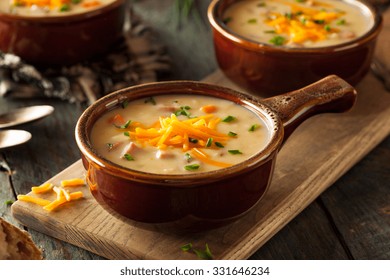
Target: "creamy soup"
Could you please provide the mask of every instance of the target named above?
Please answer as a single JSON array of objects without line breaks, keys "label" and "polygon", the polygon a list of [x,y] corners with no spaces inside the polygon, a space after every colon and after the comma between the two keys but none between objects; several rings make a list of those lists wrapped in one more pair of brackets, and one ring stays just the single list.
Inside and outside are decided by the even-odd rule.
[{"label": "creamy soup", "polygon": [[81,13],[90,11],[109,4],[117,0],[0,0],[0,12],[9,13],[26,16],[63,16],[71,14]]},{"label": "creamy soup", "polygon": [[368,9],[352,1],[326,0],[317,1],[315,0],[243,0],[235,3],[228,7],[223,16],[224,23],[233,31],[242,36],[258,42],[291,47],[318,47],[334,45],[344,43],[364,34],[373,26],[374,22],[373,18]]},{"label": "creamy soup", "polygon": [[133,101],[106,113],[96,121],[91,132],[91,141],[94,148],[101,156],[115,163],[131,169],[160,174],[185,174],[191,172],[202,172],[225,168],[243,161],[249,158],[264,148],[269,139],[265,122],[251,111],[232,102],[211,97],[188,95],[166,95],[152,98]]}]

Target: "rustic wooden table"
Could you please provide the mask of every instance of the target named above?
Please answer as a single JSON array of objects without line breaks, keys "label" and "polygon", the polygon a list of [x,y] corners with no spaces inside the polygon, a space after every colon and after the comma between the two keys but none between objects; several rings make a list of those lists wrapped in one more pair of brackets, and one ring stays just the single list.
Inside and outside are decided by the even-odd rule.
[{"label": "rustic wooden table", "polygon": [[[390,137],[386,137],[381,143],[330,187],[310,205],[251,256],[251,259],[390,259]],[[86,107],[55,100],[15,100],[1,99],[0,104],[0,111],[23,106],[46,103],[55,107],[54,115],[38,122],[20,126],[34,135],[30,142],[18,148],[0,151],[0,216],[17,225],[10,212],[10,207],[4,203],[9,200],[14,200],[17,194],[28,192],[32,186],[43,182],[57,174],[80,158],[74,138],[74,129],[77,119]],[[187,19],[183,19],[178,27],[173,15],[173,0],[155,1],[151,0],[133,1],[135,13],[142,17],[143,21],[152,27],[172,58],[172,73],[168,79],[181,79],[200,80],[217,69],[206,12],[209,0],[196,1],[199,9],[199,19],[193,14]],[[67,243],[58,240],[31,229],[27,229],[38,246],[43,247],[45,259],[101,259],[101,257]]]}]

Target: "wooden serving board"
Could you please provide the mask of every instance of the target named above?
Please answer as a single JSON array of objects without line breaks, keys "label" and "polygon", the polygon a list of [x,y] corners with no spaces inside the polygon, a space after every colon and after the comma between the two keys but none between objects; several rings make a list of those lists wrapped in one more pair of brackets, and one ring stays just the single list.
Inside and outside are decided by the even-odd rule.
[{"label": "wooden serving board", "polygon": [[[129,224],[111,215],[97,204],[86,187],[79,188],[85,193],[85,198],[65,206],[57,211],[49,213],[34,204],[18,201],[12,205],[12,211],[15,218],[26,226],[56,238],[63,240],[110,259],[198,259],[195,255],[183,252],[179,247],[189,242],[199,249],[203,249],[207,243],[216,259],[246,259],[267,241],[372,149],[390,133],[390,93],[384,90],[382,84],[369,74],[358,86],[358,100],[353,110],[342,114],[325,114],[313,117],[301,125],[293,134],[279,153],[272,183],[266,195],[254,209],[238,221],[224,227],[204,232],[185,234],[146,229]],[[80,160],[49,180],[57,185],[62,180],[86,175]],[[234,88],[234,86],[218,71],[207,77],[204,81]]]}]

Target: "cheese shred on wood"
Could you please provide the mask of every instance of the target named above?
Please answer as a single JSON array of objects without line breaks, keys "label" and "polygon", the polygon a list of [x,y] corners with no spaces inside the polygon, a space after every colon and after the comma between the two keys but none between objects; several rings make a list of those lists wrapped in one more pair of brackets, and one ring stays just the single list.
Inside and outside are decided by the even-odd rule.
[{"label": "cheese shred on wood", "polygon": [[55,186],[51,183],[45,183],[40,186],[36,186],[32,187],[32,192],[35,194],[40,194],[44,193],[53,192],[57,195],[55,200],[50,200],[35,196],[27,195],[18,195],[17,200],[33,203],[44,207],[42,208],[48,211],[52,211],[56,209],[60,206],[72,201],[77,200],[83,197],[83,193],[80,191],[70,192],[63,187],[71,187],[85,185],[84,179],[79,178],[72,178],[74,179],[65,180],[61,181],[61,187]]}]

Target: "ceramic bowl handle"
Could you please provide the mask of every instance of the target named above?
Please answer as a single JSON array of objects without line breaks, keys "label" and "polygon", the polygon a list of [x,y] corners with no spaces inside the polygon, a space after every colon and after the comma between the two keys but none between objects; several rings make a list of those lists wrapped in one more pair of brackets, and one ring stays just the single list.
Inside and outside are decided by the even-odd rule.
[{"label": "ceramic bowl handle", "polygon": [[330,75],[308,86],[301,89],[284,94],[262,100],[261,102],[272,109],[279,116],[283,123],[285,131],[285,140],[303,121],[316,114],[330,112],[345,112],[352,108],[356,100],[357,93],[355,89],[344,80],[335,75]]}]

